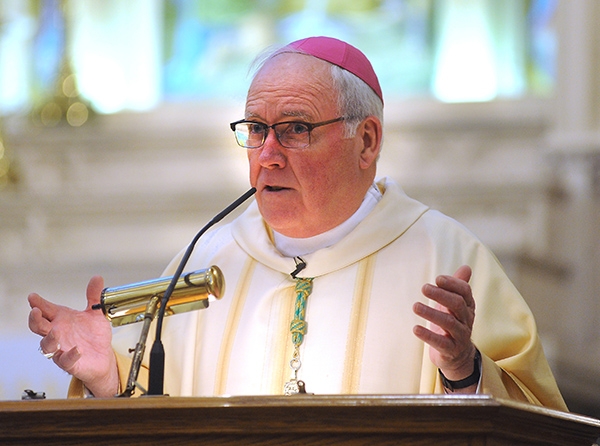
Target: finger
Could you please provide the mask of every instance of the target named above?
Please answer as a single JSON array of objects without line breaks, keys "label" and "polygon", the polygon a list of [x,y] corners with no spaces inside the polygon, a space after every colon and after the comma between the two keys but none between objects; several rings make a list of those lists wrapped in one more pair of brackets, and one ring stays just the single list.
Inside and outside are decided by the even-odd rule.
[{"label": "finger", "polygon": [[472,270],[468,265],[464,265],[459,267],[452,277],[448,276],[441,276],[442,281],[445,289],[452,291],[462,296],[469,307],[475,307],[475,302],[472,296],[472,291],[469,282],[472,275]]},{"label": "finger", "polygon": [[72,369],[80,358],[81,358],[81,354],[76,346],[68,351],[61,351],[56,354],[53,358],[54,362],[62,369],[70,373]]},{"label": "finger", "polygon": [[469,282],[470,278],[471,278],[472,272],[471,268],[467,265],[463,265],[454,273],[453,277],[466,282]]},{"label": "finger", "polygon": [[465,281],[457,278],[453,276],[449,276],[441,275],[436,278],[436,286],[443,290],[447,291],[456,295],[466,302],[471,296],[471,289],[469,284]]},{"label": "finger", "polygon": [[90,280],[88,284],[86,293],[87,301],[87,305],[86,310],[91,310],[92,306],[101,302],[101,293],[104,288],[104,279],[100,276],[93,276]]},{"label": "finger", "polygon": [[454,346],[452,340],[442,335],[436,333],[420,325],[413,326],[413,332],[416,337],[433,348],[439,352],[449,352]]},{"label": "finger", "polygon": [[471,277],[472,273],[471,268],[467,265],[462,265],[452,276],[446,275],[440,275],[436,277],[436,285],[443,288],[461,295],[463,295],[467,292],[470,291],[470,287],[468,283]]},{"label": "finger", "polygon": [[[436,302],[440,305],[439,310],[449,313],[461,321],[467,323],[471,320],[471,313],[468,307],[467,300],[471,301],[473,298],[465,298],[459,293],[444,289],[441,287],[427,284],[422,287],[422,292],[424,296]],[[467,293],[470,297],[470,292],[468,288],[461,291]]]},{"label": "finger", "polygon": [[467,293],[460,293],[463,297],[468,307],[475,308],[476,305],[473,297],[471,285],[470,287],[469,282],[472,276],[472,269],[467,265],[463,265],[456,271],[453,277],[466,284],[467,289]]},{"label": "finger", "polygon": [[43,317],[42,312],[38,307],[34,307],[29,314],[28,319],[28,324],[29,328],[32,332],[41,336],[45,336],[51,331],[52,325],[48,320]]},{"label": "finger", "polygon": [[413,312],[424,319],[433,324],[432,330],[437,332],[436,327],[438,328],[447,335],[453,338],[459,339],[468,332],[468,327],[453,315],[443,311],[438,310],[419,302],[418,302],[413,305]]},{"label": "finger", "polygon": [[444,351],[446,355],[451,355],[458,348],[466,343],[470,343],[471,330],[469,325],[461,322],[452,315],[446,312],[440,311],[422,303],[418,302],[413,305],[413,312],[424,319],[431,323],[430,329],[420,328],[414,332],[419,338],[433,347],[440,352]]},{"label": "finger", "polygon": [[48,334],[41,339],[40,344],[42,352],[46,354],[51,353],[55,353],[60,350],[60,346],[59,341],[51,329]]},{"label": "finger", "polygon": [[31,293],[28,297],[28,301],[31,308],[39,308],[41,311],[43,317],[51,321],[55,318],[58,312],[59,306],[50,302],[43,298],[37,293]]}]

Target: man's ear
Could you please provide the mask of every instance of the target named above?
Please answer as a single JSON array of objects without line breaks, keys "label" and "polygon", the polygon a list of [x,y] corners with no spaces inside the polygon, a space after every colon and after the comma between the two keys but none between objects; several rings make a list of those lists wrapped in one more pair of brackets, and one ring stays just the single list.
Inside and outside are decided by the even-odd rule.
[{"label": "man's ear", "polygon": [[363,169],[367,169],[376,163],[381,148],[382,134],[382,125],[379,119],[374,116],[369,116],[363,120],[357,129],[357,135],[360,139],[362,146],[360,157],[360,167]]}]

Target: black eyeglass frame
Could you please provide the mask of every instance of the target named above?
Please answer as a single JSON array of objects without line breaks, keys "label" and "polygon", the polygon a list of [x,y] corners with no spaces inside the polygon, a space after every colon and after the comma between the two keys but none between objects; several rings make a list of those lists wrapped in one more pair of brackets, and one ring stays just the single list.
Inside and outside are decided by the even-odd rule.
[{"label": "black eyeglass frame", "polygon": [[[264,129],[263,137],[260,145],[250,147],[242,145],[236,136],[236,141],[239,146],[249,149],[255,149],[263,146],[268,136],[270,129],[274,130],[276,138],[283,148],[298,149],[308,147],[311,142],[310,137],[312,132],[315,128],[342,121],[349,119],[351,119],[345,116],[341,116],[336,118],[316,123],[312,123],[301,121],[284,121],[269,125],[260,122],[252,121],[245,119],[240,120],[230,123],[230,127],[234,134],[236,133],[236,125],[244,123],[258,125]],[[280,137],[281,136],[277,131],[275,127],[286,124],[300,124],[307,127],[308,137],[308,143],[303,146],[287,146],[281,142]]]}]

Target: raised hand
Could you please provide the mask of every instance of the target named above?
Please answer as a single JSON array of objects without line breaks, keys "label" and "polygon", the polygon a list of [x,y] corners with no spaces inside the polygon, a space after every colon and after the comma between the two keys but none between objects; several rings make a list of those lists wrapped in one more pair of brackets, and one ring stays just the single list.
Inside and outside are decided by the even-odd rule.
[{"label": "raised hand", "polygon": [[472,329],[475,317],[475,304],[469,282],[472,272],[470,266],[461,266],[453,276],[441,275],[437,277],[435,285],[427,284],[423,286],[422,293],[428,298],[438,303],[434,308],[419,302],[414,304],[413,312],[431,323],[429,329],[419,325],[415,326],[413,331],[416,336],[430,346],[430,357],[432,361],[442,372],[447,379],[455,381],[466,378],[473,372],[476,349],[471,340]]},{"label": "raised hand", "polygon": [[103,277],[93,276],[87,287],[87,306],[85,310],[80,311],[52,303],[33,293],[28,296],[31,311],[29,315],[29,328],[35,333],[41,336],[40,347],[41,351],[62,369],[82,381],[87,388],[97,397],[105,397],[114,396],[118,391],[118,375],[115,357],[111,346],[112,332],[110,324],[101,311],[92,310],[92,305],[100,302],[100,295],[104,285]]}]

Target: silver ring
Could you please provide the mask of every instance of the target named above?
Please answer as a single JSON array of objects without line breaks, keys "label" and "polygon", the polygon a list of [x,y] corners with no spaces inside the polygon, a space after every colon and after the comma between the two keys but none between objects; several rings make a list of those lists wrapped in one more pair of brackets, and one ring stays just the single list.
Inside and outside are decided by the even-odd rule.
[{"label": "silver ring", "polygon": [[54,352],[50,353],[45,353],[42,348],[41,345],[38,349],[41,354],[47,359],[52,359],[60,349],[60,342],[57,346],[57,348]]}]

